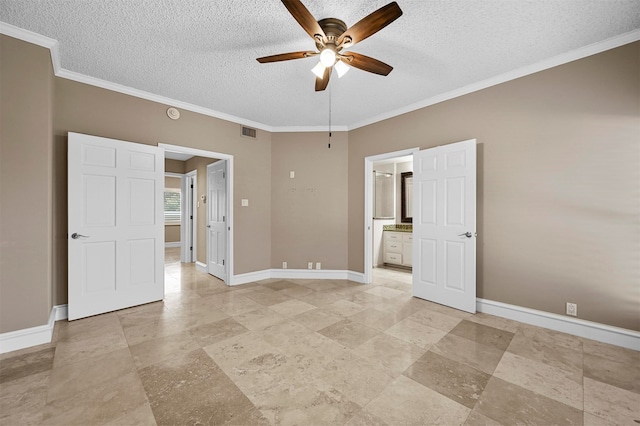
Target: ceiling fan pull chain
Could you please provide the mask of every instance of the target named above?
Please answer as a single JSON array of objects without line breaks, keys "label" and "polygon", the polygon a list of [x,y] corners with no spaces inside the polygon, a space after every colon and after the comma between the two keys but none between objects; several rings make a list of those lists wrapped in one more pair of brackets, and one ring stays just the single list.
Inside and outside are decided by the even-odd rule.
[{"label": "ceiling fan pull chain", "polygon": [[332,135],[331,130],[331,97],[332,89],[333,88],[329,87],[329,138],[328,149],[332,148],[331,147],[331,139]]}]

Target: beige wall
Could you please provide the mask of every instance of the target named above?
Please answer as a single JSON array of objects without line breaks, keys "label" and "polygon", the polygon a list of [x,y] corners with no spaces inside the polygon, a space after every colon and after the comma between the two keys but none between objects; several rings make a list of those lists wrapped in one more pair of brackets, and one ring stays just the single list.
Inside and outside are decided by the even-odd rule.
[{"label": "beige wall", "polygon": [[[328,146],[328,133],[274,133],[272,139],[272,164],[271,177],[273,190],[271,195],[272,213],[271,219],[272,235],[272,255],[271,268],[282,268],[282,261],[287,261],[289,269],[307,269],[307,262],[322,262],[322,269],[346,270],[348,265],[347,252],[347,147],[348,137],[346,132],[333,132],[330,150]],[[290,180],[289,171],[295,171],[295,178]],[[249,206],[240,209],[246,209],[251,207],[253,200],[249,199]]]},{"label": "beige wall", "polygon": [[579,318],[640,331],[640,42],[622,47],[352,131],[349,135],[349,269],[363,271],[364,157],[412,147],[427,148],[473,138],[478,140],[478,192],[477,209],[478,229],[477,279],[478,297],[564,315],[565,302],[577,302]]},{"label": "beige wall", "polygon": [[[170,242],[181,242],[181,225],[165,225],[165,243]],[[171,177],[165,176],[165,188],[177,189],[181,189],[181,179],[177,177]],[[169,159],[165,159],[165,172],[166,170],[166,163],[170,161],[173,162],[182,163],[184,162]]]},{"label": "beige wall", "polygon": [[178,173],[184,174],[185,172],[185,162],[183,161],[171,159],[165,159],[165,172]]},{"label": "beige wall", "polygon": [[0,201],[0,333],[46,324],[52,307],[52,230],[53,226],[52,197],[52,175],[53,155],[52,146],[53,76],[49,50],[5,36],[0,36]]},{"label": "beige wall", "polygon": [[196,253],[197,261],[206,264],[207,260],[206,246],[207,204],[200,201],[201,195],[206,195],[207,187],[207,173],[206,166],[219,160],[211,158],[198,157],[194,157],[186,161],[185,169],[187,173],[197,171],[196,187],[197,193],[195,196],[197,200],[196,217]]}]

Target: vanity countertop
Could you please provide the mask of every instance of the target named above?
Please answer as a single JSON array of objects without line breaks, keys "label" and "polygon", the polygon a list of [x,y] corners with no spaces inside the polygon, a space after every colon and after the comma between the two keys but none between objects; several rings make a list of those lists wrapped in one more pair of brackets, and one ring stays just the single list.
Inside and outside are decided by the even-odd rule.
[{"label": "vanity countertop", "polygon": [[412,233],[412,224],[394,224],[392,225],[383,225],[383,231],[387,231],[402,232]]}]

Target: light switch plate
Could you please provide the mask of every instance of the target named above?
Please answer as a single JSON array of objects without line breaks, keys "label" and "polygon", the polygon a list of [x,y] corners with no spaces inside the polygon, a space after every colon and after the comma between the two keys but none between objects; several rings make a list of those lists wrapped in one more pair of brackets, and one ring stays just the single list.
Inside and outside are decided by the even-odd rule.
[{"label": "light switch plate", "polygon": [[247,199],[242,199],[241,202],[241,206],[245,207],[249,205],[249,200]]},{"label": "light switch plate", "polygon": [[295,171],[290,171],[290,175],[288,176],[292,179],[295,178]]}]

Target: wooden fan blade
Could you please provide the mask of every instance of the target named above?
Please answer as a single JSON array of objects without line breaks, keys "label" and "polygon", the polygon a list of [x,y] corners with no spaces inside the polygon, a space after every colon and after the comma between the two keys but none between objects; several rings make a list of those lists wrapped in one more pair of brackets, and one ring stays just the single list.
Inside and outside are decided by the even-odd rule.
[{"label": "wooden fan blade", "polygon": [[379,60],[354,52],[348,52],[340,56],[341,60],[347,64],[365,71],[385,76],[389,74],[393,69],[393,67]]},{"label": "wooden fan blade", "polygon": [[347,36],[352,40],[350,45],[353,45],[367,38],[377,32],[391,23],[402,15],[402,11],[396,2],[392,2],[370,14],[346,30],[337,40],[337,45],[340,45]]},{"label": "wooden fan blade", "polygon": [[319,52],[309,51],[301,51],[299,52],[294,52],[279,54],[258,58],[257,57],[257,61],[261,63],[266,63],[284,61],[296,59],[301,59],[317,55]]},{"label": "wooden fan blade", "polygon": [[315,87],[315,91],[321,91],[325,90],[328,85],[331,73],[332,67],[326,67],[323,76],[323,78],[320,78],[316,77]]},{"label": "wooden fan blade", "polygon": [[326,42],[327,38],[323,30],[320,26],[317,21],[300,0],[282,0],[282,2],[296,20],[309,35],[315,40],[317,35],[321,36],[322,41]]}]

